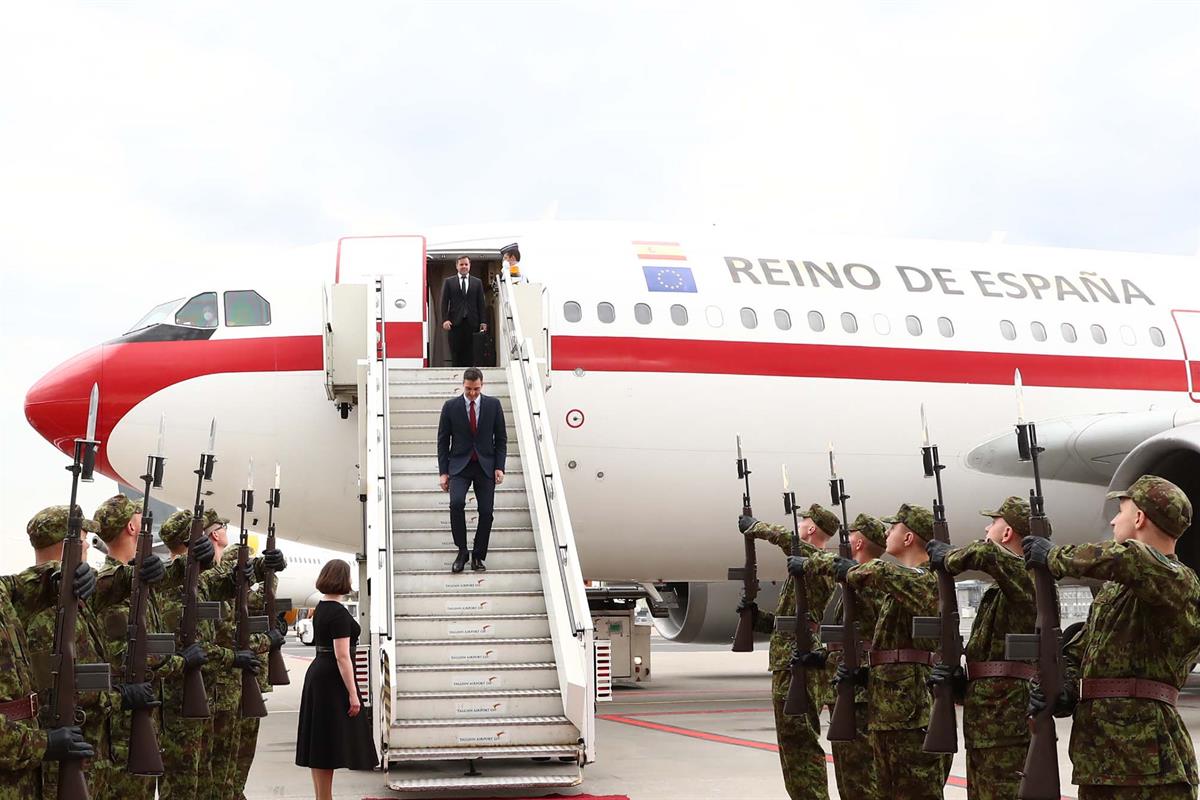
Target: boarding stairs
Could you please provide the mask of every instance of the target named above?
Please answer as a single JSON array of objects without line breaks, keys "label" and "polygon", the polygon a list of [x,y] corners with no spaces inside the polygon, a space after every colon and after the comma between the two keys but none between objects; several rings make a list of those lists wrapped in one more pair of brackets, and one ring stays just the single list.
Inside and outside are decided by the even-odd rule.
[{"label": "boarding stairs", "polygon": [[[500,399],[509,433],[505,481],[497,488],[486,572],[450,573],[457,552],[449,525],[449,495],[439,490],[435,435],[444,400],[462,394],[462,369],[390,365],[387,357],[360,362],[359,414],[366,413],[368,463],[387,463],[365,507],[369,540],[376,540],[376,557],[366,559],[372,594],[372,639],[378,642],[376,725],[389,788],[405,793],[569,787],[581,783],[583,766],[594,759],[595,673],[591,621],[552,440],[541,424],[545,418],[544,375],[532,341],[520,336],[520,320],[511,285],[497,286],[503,319],[497,344],[504,365],[485,369],[484,393]],[[468,545],[478,520],[474,495],[467,494]],[[386,308],[387,280],[378,281],[379,308]]]}]

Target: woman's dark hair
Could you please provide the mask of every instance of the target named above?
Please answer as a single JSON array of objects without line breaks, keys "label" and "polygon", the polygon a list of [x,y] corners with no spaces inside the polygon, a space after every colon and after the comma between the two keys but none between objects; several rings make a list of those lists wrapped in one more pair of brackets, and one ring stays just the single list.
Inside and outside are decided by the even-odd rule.
[{"label": "woman's dark hair", "polygon": [[315,584],[316,589],[324,594],[337,595],[345,595],[351,592],[350,566],[345,560],[335,559],[328,562],[322,567]]}]

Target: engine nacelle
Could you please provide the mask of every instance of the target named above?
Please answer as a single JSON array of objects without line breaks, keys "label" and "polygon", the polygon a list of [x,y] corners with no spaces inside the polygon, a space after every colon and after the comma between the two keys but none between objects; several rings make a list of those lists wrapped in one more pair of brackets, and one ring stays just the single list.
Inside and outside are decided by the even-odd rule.
[{"label": "engine nacelle", "polygon": [[[1154,474],[1174,482],[1187,494],[1195,509],[1200,503],[1200,422],[1193,422],[1154,435],[1132,449],[1119,465],[1110,483],[1110,490],[1125,489],[1143,474]],[[1200,526],[1194,522],[1182,536],[1177,547],[1177,553],[1182,561],[1194,570],[1200,571]]]},{"label": "engine nacelle", "polygon": [[[669,610],[666,618],[655,618],[653,622],[659,634],[669,640],[684,643],[719,644],[731,644],[738,621],[736,610],[743,585],[737,581],[721,582],[684,582],[668,584],[678,597],[678,606]],[[777,603],[781,582],[762,581],[756,603],[763,611],[773,611]],[[756,636],[756,640],[766,641],[768,636]]]}]

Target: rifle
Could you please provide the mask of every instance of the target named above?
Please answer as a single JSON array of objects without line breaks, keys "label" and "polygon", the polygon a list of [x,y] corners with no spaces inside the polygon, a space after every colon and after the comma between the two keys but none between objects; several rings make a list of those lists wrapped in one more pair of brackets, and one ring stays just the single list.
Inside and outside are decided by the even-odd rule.
[{"label": "rifle", "polygon": [[[808,609],[805,579],[802,574],[799,578],[794,578],[795,602],[794,617],[776,618],[776,630],[783,631],[791,630],[794,636],[793,651],[790,663],[790,683],[783,709],[786,716],[803,716],[809,711],[806,671],[801,661],[802,653],[811,651],[811,636],[807,647],[802,646],[802,638],[808,633]],[[798,531],[798,513],[794,492],[790,491],[786,468],[783,468],[784,488],[783,496],[785,513],[791,514],[793,522],[793,531],[791,539],[791,550],[793,555],[800,554],[800,539]]]},{"label": "rifle", "polygon": [[[745,607],[740,615],[733,642],[732,652],[752,652],[754,641],[754,612],[749,606],[755,602],[759,589],[755,540],[747,533],[744,537],[745,561],[743,568],[730,568],[728,572],[728,580],[743,580],[743,603]],[[751,472],[743,455],[740,435],[736,437],[738,478],[744,482],[742,515],[753,516],[750,497],[749,476]]]},{"label": "rifle", "polygon": [[[292,603],[287,599],[275,599],[276,589],[274,575],[274,570],[266,569],[263,589],[264,609],[269,625],[275,625],[277,614],[291,609]],[[280,648],[273,647],[268,654],[268,681],[271,686],[289,685],[290,681]],[[274,549],[276,545],[276,531],[272,513],[280,504],[279,468],[277,463],[276,468],[276,486],[268,492],[268,534],[266,542],[266,549]]]},{"label": "rifle", "polygon": [[[1037,659],[1038,683],[1048,701],[1046,707],[1031,719],[1032,734],[1018,790],[1020,800],[1057,800],[1060,796],[1060,787],[1055,726],[1053,717],[1054,703],[1063,687],[1063,677],[1060,648],[1061,629],[1060,612],[1054,579],[1046,565],[1031,566],[1036,605],[1035,634],[1008,634],[1006,638],[1006,658],[1010,660]],[[1030,491],[1030,535],[1050,539],[1051,525],[1045,512],[1038,457],[1044,449],[1038,446],[1035,423],[1025,422],[1021,377],[1018,369],[1014,379],[1018,400],[1018,416],[1016,431],[1019,461],[1032,463],[1034,486]]]},{"label": "rifle", "polygon": [[[856,686],[853,680],[844,680],[837,685],[837,695],[827,734],[829,741],[853,741],[858,736],[855,702]],[[859,634],[857,628],[857,609],[856,594],[847,581],[842,580],[842,616],[841,632],[843,664],[853,676],[860,667]],[[852,557],[849,539],[849,528],[847,507],[845,501],[850,497],[845,493],[844,480],[837,476],[832,445],[829,447],[831,504],[841,507],[842,525],[839,534],[839,556],[848,559]]]},{"label": "rifle", "polygon": [[[78,482],[92,482],[96,449],[100,443],[94,438],[98,404],[98,387],[93,385],[89,401],[89,416],[85,438],[75,440],[73,462],[67,469],[72,475],[67,535],[64,540],[60,566],[58,608],[56,616],[52,662],[53,681],[50,692],[49,728],[79,725],[81,713],[77,706],[77,691],[107,691],[110,687],[110,671],[107,664],[76,664],[76,627],[79,602],[74,595],[73,582],[75,571],[82,560],[82,512],[76,506]],[[76,758],[60,760],[58,768],[58,800],[88,800],[89,794],[82,761]]]},{"label": "rifle", "polygon": [[[913,638],[939,638],[939,663],[958,667],[961,663],[963,646],[960,630],[960,618],[954,578],[946,570],[935,570],[938,589],[939,616],[935,617],[918,617],[913,620]],[[930,720],[923,746],[924,752],[939,753],[955,753],[958,749],[957,724],[953,683],[946,681],[933,687],[933,701]],[[931,444],[923,403],[921,411],[923,433],[922,460],[925,477],[935,478],[936,498],[933,502],[933,539],[946,543],[950,542],[940,473],[945,467],[941,464],[937,445]]]},{"label": "rifle", "polygon": [[[246,575],[249,551],[246,513],[253,510],[253,483],[246,489],[242,490],[241,501],[238,505],[241,513],[239,546],[235,571],[236,645],[238,650],[249,650],[252,630],[248,601],[250,582]],[[241,674],[241,697],[239,706],[241,718],[260,718],[268,715],[256,675],[252,670],[242,669]],[[266,623],[266,617],[256,617],[254,622]],[[266,625],[262,624],[261,629],[253,632],[266,632]]]},{"label": "rifle", "polygon": [[[198,543],[204,536],[205,497],[204,483],[212,480],[215,461],[215,418],[211,423],[208,450],[200,455],[199,466],[194,472],[197,476],[197,482],[189,540],[183,596],[184,600],[179,633],[181,650],[198,641],[197,625],[201,619],[210,620],[219,618],[219,603],[200,601],[198,589],[199,578],[202,567],[194,555]],[[195,719],[211,717],[201,667],[197,666],[184,671],[182,717]]]}]

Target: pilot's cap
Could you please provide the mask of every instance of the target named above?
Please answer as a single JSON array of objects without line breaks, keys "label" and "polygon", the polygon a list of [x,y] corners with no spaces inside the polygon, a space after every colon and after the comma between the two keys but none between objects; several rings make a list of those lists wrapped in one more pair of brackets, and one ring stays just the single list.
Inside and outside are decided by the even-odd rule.
[{"label": "pilot's cap", "polygon": [[123,495],[119,494],[108,498],[99,505],[93,516],[98,528],[101,539],[106,543],[111,543],[127,525],[134,516],[142,511],[142,504]]},{"label": "pilot's cap", "polygon": [[1186,494],[1177,485],[1166,479],[1152,475],[1143,475],[1126,490],[1109,492],[1106,499],[1130,499],[1161,530],[1174,538],[1178,538],[1191,526],[1192,516],[1192,505]]},{"label": "pilot's cap", "polygon": [[500,252],[502,256],[508,255],[515,261],[519,262],[521,259],[520,252],[518,246],[514,243],[501,248]]},{"label": "pilot's cap", "polygon": [[864,513],[859,513],[850,525],[850,532],[857,531],[868,540],[879,547],[886,547],[886,527],[880,519]]},{"label": "pilot's cap", "polygon": [[839,524],[837,516],[820,505],[813,503],[808,510],[802,513],[803,517],[811,519],[817,527],[831,537],[837,535],[839,528]]},{"label": "pilot's cap", "polygon": [[[64,540],[68,534],[69,514],[68,505],[58,505],[44,508],[31,518],[27,525],[27,532],[32,546],[36,549],[48,547]],[[81,531],[93,533],[98,532],[99,526],[91,520],[84,518],[82,510],[77,504],[74,509],[81,519]]]},{"label": "pilot's cap", "polygon": [[1018,496],[1009,496],[996,510],[981,510],[981,515],[992,518],[1003,518],[1012,530],[1022,537],[1027,536],[1030,532],[1028,519],[1030,514],[1030,507],[1027,501]]},{"label": "pilot's cap", "polygon": [[905,524],[911,531],[928,542],[932,536],[933,518],[932,513],[929,509],[922,506],[907,503],[901,505],[896,514],[881,519],[885,524],[892,525],[899,522]]}]

